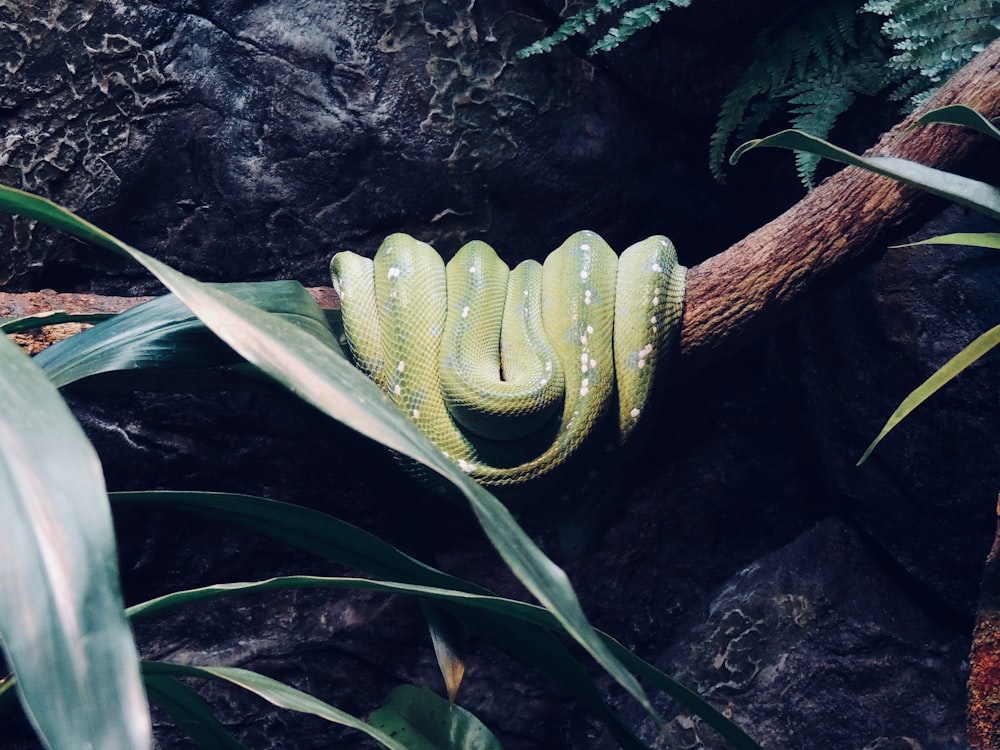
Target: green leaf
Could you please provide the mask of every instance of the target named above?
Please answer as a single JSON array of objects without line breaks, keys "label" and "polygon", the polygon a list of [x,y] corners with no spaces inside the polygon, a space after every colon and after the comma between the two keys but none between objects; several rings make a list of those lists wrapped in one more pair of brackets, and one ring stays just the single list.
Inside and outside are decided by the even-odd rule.
[{"label": "green leaf", "polygon": [[[368,573],[397,581],[490,596],[492,592],[474,583],[446,574],[409,556],[370,533],[323,513],[299,506],[247,495],[189,492],[152,491],[112,493],[110,497],[114,505],[163,507],[194,512],[210,518],[240,525],[274,539]],[[547,627],[563,632],[550,616],[544,626],[515,617],[506,612],[478,610],[466,601],[452,600],[449,611],[490,641],[524,664],[545,673],[603,722],[622,747],[632,749],[644,747],[622,724],[611,710],[587,673],[564,645]],[[725,718],[715,712],[718,721],[725,723]]]},{"label": "green leaf", "polygon": [[694,692],[631,652],[611,636],[602,634],[606,645],[634,674],[647,680],[693,714],[699,717],[737,750],[763,750],[758,744],[735,723]]},{"label": "green leaf", "polygon": [[93,448],[54,387],[17,346],[0,335],[0,475],[0,547],[4,554],[4,568],[0,580],[0,632],[8,661],[16,675],[19,697],[44,744],[50,748],[89,747],[106,749],[151,747],[151,726],[139,675],[138,658],[121,602],[112,523],[99,462]]},{"label": "green leaf", "polygon": [[427,622],[435,654],[445,685],[449,702],[455,703],[465,672],[465,635],[457,621],[445,611],[425,600],[421,600],[421,608]]},{"label": "green leaf", "polygon": [[242,744],[236,741],[215,716],[211,709],[198,694],[172,677],[160,674],[145,673],[143,678],[150,699],[170,714],[174,721],[191,739],[201,750],[247,750]]},{"label": "green leaf", "polygon": [[[234,595],[303,588],[352,589],[417,596],[489,614],[492,618],[486,622],[497,624],[509,618],[550,630],[564,631],[563,626],[550,611],[539,606],[491,595],[486,595],[457,590],[409,584],[393,581],[378,581],[360,578],[309,576],[282,576],[259,581],[218,584],[167,594],[128,608],[129,617],[143,617],[156,615],[177,607]],[[606,647],[634,673],[650,681],[704,721],[739,750],[760,750],[759,746],[737,726],[699,696],[629,651],[617,641],[601,631],[595,631]],[[544,641],[532,638],[529,631],[523,629],[512,633],[528,637],[525,645],[543,646]],[[626,738],[623,746],[637,746]]]},{"label": "green leaf", "polygon": [[12,674],[10,674],[0,679],[0,713],[9,708],[15,702],[17,697],[15,688],[16,680]]},{"label": "green leaf", "polygon": [[474,593],[489,594],[487,589],[442,572],[415,559],[367,531],[322,512],[296,505],[244,494],[182,491],[110,492],[110,500],[116,507],[157,507],[186,511],[253,530],[275,540],[371,574],[407,582],[469,591]]},{"label": "green leaf", "polygon": [[859,167],[878,174],[889,177],[981,212],[995,219],[1000,219],[1000,189],[989,184],[936,169],[914,162],[893,157],[862,157],[835,146],[821,139],[796,130],[785,130],[765,138],[749,141],[739,147],[730,158],[730,163],[735,164],[742,155],[755,148],[767,147],[780,148],[810,153],[842,163]]},{"label": "green leaf", "polygon": [[[607,728],[621,748],[625,750],[646,750],[647,746],[635,737],[608,705],[589,673],[555,634],[539,625],[519,621],[511,617],[499,617],[494,613],[469,608],[460,611],[455,607],[449,607],[450,611],[457,613],[475,632],[524,665],[546,675],[569,696],[574,698]],[[726,723],[725,718],[716,712],[719,719]],[[562,632],[557,627],[554,632]]]},{"label": "green leaf", "polygon": [[126,611],[130,618],[140,618],[158,615],[175,608],[234,595],[293,589],[325,588],[362,590],[393,594],[404,594],[424,597],[472,606],[549,627],[557,626],[550,613],[545,608],[495,596],[476,594],[457,590],[390,581],[383,581],[352,577],[300,576],[275,577],[258,581],[222,583],[169,593],[129,607]]},{"label": "green leaf", "polygon": [[245,669],[226,667],[172,664],[164,662],[147,662],[143,664],[143,673],[148,676],[180,676],[213,679],[230,683],[257,695],[277,707],[319,717],[327,721],[361,731],[391,750],[410,750],[407,746],[381,730],[304,692],[258,673]]},{"label": "green leaf", "polygon": [[1000,326],[996,326],[978,337],[935,372],[927,380],[908,395],[890,417],[882,429],[857,462],[859,466],[866,461],[876,447],[893,428],[928,398],[972,364],[1000,343]]},{"label": "green leaf", "polygon": [[979,247],[991,249],[1000,249],[1000,233],[955,233],[928,238],[924,240],[900,245],[893,247],[904,247],[920,245],[932,245],[936,244],[947,245],[959,245]]},{"label": "green leaf", "polygon": [[388,697],[384,706],[372,713],[369,719],[371,724],[400,739],[406,747],[412,750],[502,750],[502,746],[489,729],[470,712],[445,700],[426,688],[409,685],[401,685],[393,690]]},{"label": "green leaf", "polygon": [[930,111],[918,119],[916,125],[932,123],[941,123],[961,125],[969,127],[994,138],[1000,139],[1000,130],[988,119],[974,109],[964,105],[957,104],[947,106]]},{"label": "green leaf", "polygon": [[41,327],[66,323],[83,323],[92,324],[102,322],[114,317],[116,313],[95,313],[79,314],[69,313],[63,310],[53,310],[15,318],[3,319],[0,328],[4,333],[15,333]]},{"label": "green leaf", "polygon": [[[161,367],[210,367],[243,361],[224,344],[174,295],[166,295],[135,307],[95,327],[52,345],[37,355],[35,361],[59,388],[92,375],[116,371]],[[218,284],[212,286],[256,307],[274,313],[318,338],[331,349],[337,346],[323,312],[302,285],[294,281]]]},{"label": "green leaf", "polygon": [[205,323],[215,334],[249,362],[296,395],[337,420],[405,456],[418,461],[450,481],[464,495],[490,541],[519,580],[556,617],[574,639],[655,718],[659,719],[639,682],[613,657],[588,621],[565,572],[541,552],[499,500],[466,476],[423,435],[372,382],[355,369],[340,352],[298,327],[183,274],[128,245],[48,200],[4,186],[0,192],[0,208],[48,223],[71,234],[132,258],[152,273]]}]

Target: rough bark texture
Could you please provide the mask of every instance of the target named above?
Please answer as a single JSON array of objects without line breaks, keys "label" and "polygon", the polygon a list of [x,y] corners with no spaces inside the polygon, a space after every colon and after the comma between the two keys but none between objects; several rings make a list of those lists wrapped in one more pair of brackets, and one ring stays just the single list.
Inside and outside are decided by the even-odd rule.
[{"label": "rough bark texture", "polygon": [[[769,329],[794,301],[827,284],[845,267],[884,250],[887,238],[911,221],[927,198],[917,190],[855,168],[847,168],[829,179],[779,217],[726,250],[691,269],[680,345],[684,369],[695,369],[720,358]],[[917,116],[930,109],[961,102],[992,118],[1000,115],[1000,40],[957,74],[924,106],[883,136],[867,154],[905,158],[946,170],[960,164],[984,142],[955,128],[936,126],[909,129]]]},{"label": "rough bark texture", "polygon": [[970,661],[971,665],[968,686],[969,699],[968,718],[968,735],[970,746],[976,750],[991,750],[1000,746],[1000,566],[1000,500],[998,500],[997,512],[998,520],[997,534],[987,559],[983,577],[981,598],[974,631]]}]

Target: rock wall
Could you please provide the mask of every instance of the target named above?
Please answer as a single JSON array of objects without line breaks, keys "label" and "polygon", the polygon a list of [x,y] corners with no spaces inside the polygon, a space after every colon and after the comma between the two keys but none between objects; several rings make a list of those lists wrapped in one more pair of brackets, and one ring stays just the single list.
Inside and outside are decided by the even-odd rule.
[{"label": "rock wall", "polygon": [[[38,8],[0,0],[0,34],[13,56],[0,70],[4,142],[0,179],[62,201],[134,244],[205,279],[294,278],[326,284],[326,263],[335,249],[374,250],[384,233],[407,230],[450,251],[472,236],[491,240],[510,260],[545,252],[571,231],[588,225],[619,246],[656,231],[673,236],[691,263],[765,222],[788,193],[758,171],[755,192],[713,186],[703,165],[714,113],[747,48],[746,24],[768,4],[703,3],[607,61],[585,61],[571,48],[523,64],[512,53],[544,31],[547,5],[515,2],[192,2],[54,1]],[[524,526],[569,573],[593,622],[706,694],[770,749],[804,746],[842,750],[963,747],[965,670],[980,573],[992,536],[997,470],[995,378],[986,360],[922,408],[859,469],[852,464],[901,398],[960,347],[999,318],[993,295],[1000,266],[990,253],[940,249],[898,250],[805,306],[797,318],[721,365],[683,384],[602,517],[569,530],[550,514],[524,513]],[[513,596],[523,596],[466,512],[410,484],[381,450],[260,383],[236,383],[220,393],[116,392],[80,386],[67,394],[98,448],[112,489],[185,488],[247,492],[318,507],[358,524],[432,563]],[[140,648],[148,658],[215,660],[265,671],[360,715],[371,709],[400,681],[441,686],[418,608],[410,601],[364,594],[295,594],[212,603],[137,626]],[[131,602],[183,587],[287,573],[339,573],[339,568],[225,526],[160,512],[117,512],[125,593]],[[475,641],[459,701],[495,729],[508,749],[612,746],[593,720],[549,682]],[[0,220],[0,275],[10,287],[135,293],[150,286],[136,271],[19,220]],[[204,693],[249,748],[359,747],[357,736],[284,713],[215,685]],[[722,747],[709,731],[665,702],[662,733],[608,686],[632,726],[655,747]],[[159,748],[185,747],[185,740],[157,713]],[[33,746],[26,728],[5,727],[0,749]],[[971,227],[969,216],[953,211],[929,230]]]},{"label": "rock wall", "polygon": [[[335,250],[373,251],[387,233],[406,230],[450,253],[474,237],[493,243],[512,259],[543,255],[580,227],[595,227],[620,248],[666,228],[693,253],[710,254],[751,228],[738,200],[720,208],[701,196],[726,194],[707,174],[707,138],[727,83],[739,72],[730,56],[712,63],[710,42],[721,33],[710,15],[678,16],[680,27],[626,57],[589,61],[568,46],[551,55],[519,61],[514,53],[546,32],[535,5],[529,2],[459,3],[432,0],[149,2],[90,0],[26,4],[10,0],[0,5],[0,33],[12,59],[0,69],[4,142],[0,181],[43,194],[78,211],[126,240],[198,277],[212,280],[294,278],[312,285],[328,283],[326,264]],[[136,272],[17,220],[0,221],[0,278],[11,288],[120,292],[129,285],[149,286]],[[693,95],[668,77],[703,65],[701,89]],[[751,11],[728,2],[722,7],[734,32]],[[736,56],[750,41],[740,36],[728,53]],[[680,50],[676,63],[663,54],[664,47]]]}]

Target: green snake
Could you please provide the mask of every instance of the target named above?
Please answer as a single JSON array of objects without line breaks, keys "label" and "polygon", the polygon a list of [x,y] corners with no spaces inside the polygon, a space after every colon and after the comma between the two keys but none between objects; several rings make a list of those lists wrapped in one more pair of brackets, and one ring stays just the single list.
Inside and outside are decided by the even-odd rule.
[{"label": "green snake", "polygon": [[519,484],[542,477],[567,464],[617,409],[617,441],[624,444],[650,408],[655,386],[680,325],[686,274],[669,239],[657,235],[631,246],[619,257],[598,234],[584,230],[571,236],[542,263],[528,259],[510,270],[489,245],[475,240],[463,246],[447,265],[431,246],[404,234],[393,234],[385,240],[372,260],[350,252],[337,253],[331,263],[332,282],[341,300],[342,325],[352,359],[451,460],[476,481],[491,486]]}]

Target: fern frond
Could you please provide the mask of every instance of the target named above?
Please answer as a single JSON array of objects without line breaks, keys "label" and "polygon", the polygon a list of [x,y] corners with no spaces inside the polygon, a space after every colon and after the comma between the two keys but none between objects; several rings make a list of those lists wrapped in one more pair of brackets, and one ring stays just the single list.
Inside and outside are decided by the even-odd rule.
[{"label": "fern frond", "polygon": [[[857,0],[835,0],[822,6],[804,9],[781,26],[767,28],[759,39],[757,56],[740,83],[724,100],[710,143],[709,164],[713,176],[721,182],[727,149],[734,134],[743,129],[739,123],[753,120],[758,125],[763,123],[762,111],[788,110],[792,126],[804,128],[821,137],[827,135],[839,116],[851,106],[858,95],[870,95],[887,88],[890,82],[884,66],[887,54],[880,50],[877,21],[857,14]],[[797,164],[800,177],[807,188],[811,183],[817,160],[800,156]],[[761,100],[772,102],[770,107],[756,106]]]},{"label": "fern frond", "polygon": [[[768,89],[768,76],[759,70],[753,70],[753,65],[741,84],[729,92],[721,105],[714,130],[710,138],[709,161],[709,168],[714,178],[721,183],[725,182],[723,167],[729,142],[746,115],[747,110],[755,98],[765,93]],[[767,118],[769,114],[760,118],[761,122]]]},{"label": "fern frond", "polygon": [[515,55],[519,58],[526,58],[531,56],[550,52],[558,45],[572,37],[583,33],[589,28],[581,13],[565,20],[553,33],[534,42],[526,47],[519,50]]},{"label": "fern frond", "polygon": [[588,54],[611,50],[630,38],[637,32],[650,26],[659,21],[664,13],[672,7],[688,7],[692,0],[656,0],[645,5],[626,11],[621,17],[620,25],[612,29],[588,50]]},{"label": "fern frond", "polygon": [[555,31],[517,52],[517,58],[525,58],[535,55],[549,52],[557,46],[574,36],[581,35],[596,24],[602,16],[612,13],[623,5],[627,0],[598,0],[595,4],[588,8],[581,10],[566,18]]},{"label": "fern frond", "polygon": [[[818,133],[828,134],[833,128],[839,116],[849,109],[854,102],[858,91],[851,78],[834,69],[816,78],[812,78],[787,91],[792,127],[811,134]],[[797,150],[795,157],[797,173],[801,182],[808,188],[813,187],[816,170],[820,160],[818,156]]]},{"label": "fern frond", "polygon": [[[823,0],[817,4],[792,4],[784,17],[764,30],[758,38],[756,57],[741,81],[724,99],[710,140],[709,167],[716,179],[724,182],[723,169],[727,147],[735,134],[746,136],[783,108],[794,126],[821,137],[827,136],[840,115],[859,97],[889,93],[890,99],[907,101],[911,107],[927,98],[940,83],[1000,35],[1000,0]],[[582,0],[591,4],[566,18],[553,33],[516,53],[522,58],[549,51],[571,37],[590,33],[599,25],[608,29],[589,50],[589,54],[610,50],[662,19],[664,13],[674,7],[688,7],[693,0]],[[815,167],[809,157],[799,157],[798,174],[807,186],[811,183]]]},{"label": "fern frond", "polygon": [[924,99],[953,72],[966,63],[1000,35],[1000,0],[962,0],[945,3],[938,0],[869,0],[862,8],[863,12],[880,15],[886,18],[881,27],[882,35],[891,42],[895,53],[888,64],[900,74],[901,82],[892,93],[892,98],[899,100],[909,99],[912,106],[918,99]]},{"label": "fern frond", "polygon": [[550,51],[557,45],[574,36],[583,34],[615,14],[609,21],[612,25],[600,39],[588,49],[588,55],[613,49],[629,39],[636,33],[660,21],[664,13],[673,7],[688,7],[693,0],[654,0],[627,10],[622,10],[629,0],[598,0],[595,4],[568,17],[554,32],[519,51],[516,56],[523,58]]}]

